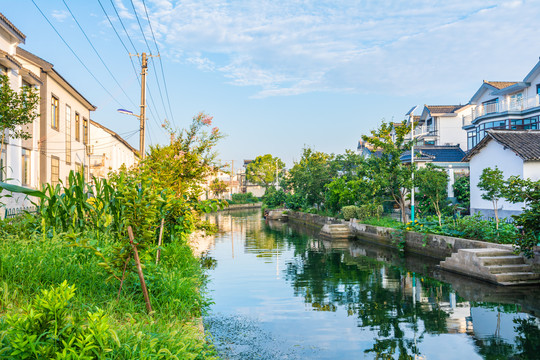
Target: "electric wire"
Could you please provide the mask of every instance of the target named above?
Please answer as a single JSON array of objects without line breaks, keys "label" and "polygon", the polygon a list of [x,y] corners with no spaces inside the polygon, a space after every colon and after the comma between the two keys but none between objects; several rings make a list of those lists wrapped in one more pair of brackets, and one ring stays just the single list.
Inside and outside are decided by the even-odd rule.
[{"label": "electric wire", "polygon": [[45,19],[68,48],[71,52],[81,64],[94,79],[103,89],[114,101],[121,106],[123,105],[116,99],[90,70],[86,65],[75,52],[67,42],[62,36],[51,22],[39,7],[34,0],[31,0],[41,14]]},{"label": "electric wire", "polygon": [[99,59],[110,75],[123,93],[126,97],[132,104],[132,105],[136,106],[129,95],[126,92],[120,84],[95,47],[91,41],[71,10],[67,4],[65,0],[62,0],[75,22],[92,48]]},{"label": "electric wire", "polygon": [[162,75],[165,92],[168,104],[169,110],[173,124],[175,124],[175,121],[173,113],[170,102],[170,99],[168,91],[167,84],[164,71],[162,59],[160,55],[160,51],[153,30],[149,16],[145,2],[145,0],[142,0],[146,15],[148,21],[152,36],[157,51]]},{"label": "electric wire", "polygon": [[[151,52],[150,47],[146,38],[146,36],[143,29],[137,12],[135,6],[133,2],[133,0],[130,0],[134,13],[145,43],[150,54]],[[165,113],[167,117],[167,111],[164,100],[159,80],[156,72],[153,72],[155,76],[163,108],[165,112]],[[155,68],[155,63],[152,56],[150,59],[154,68]]]},{"label": "electric wire", "polygon": [[[103,6],[100,0],[98,1],[110,24],[122,44],[128,55],[138,82],[139,86],[141,86],[141,80],[139,74],[135,68],[132,58],[131,54],[127,47],[116,30],[111,20]],[[137,50],[123,22],[115,5],[114,4],[113,0],[109,0],[123,29],[135,53],[137,53]],[[147,106],[150,111],[153,120],[157,123],[155,119],[160,117],[155,114],[153,108],[157,112],[158,111],[156,106],[151,92],[149,88],[147,88],[148,95],[150,99],[151,106]],[[139,66],[143,65],[142,64],[139,57]]]}]

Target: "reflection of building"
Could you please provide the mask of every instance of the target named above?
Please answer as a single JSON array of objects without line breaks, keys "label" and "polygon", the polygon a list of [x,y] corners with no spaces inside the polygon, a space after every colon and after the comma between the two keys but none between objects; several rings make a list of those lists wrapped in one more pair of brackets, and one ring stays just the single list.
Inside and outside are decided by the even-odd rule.
[{"label": "reflection of building", "polygon": [[246,167],[254,160],[244,160],[243,167],[239,170],[238,175],[240,184],[240,188],[242,193],[247,193],[251,192],[254,196],[258,197],[262,197],[265,193],[265,188],[259,185],[251,183],[252,182],[247,181],[246,176]]}]

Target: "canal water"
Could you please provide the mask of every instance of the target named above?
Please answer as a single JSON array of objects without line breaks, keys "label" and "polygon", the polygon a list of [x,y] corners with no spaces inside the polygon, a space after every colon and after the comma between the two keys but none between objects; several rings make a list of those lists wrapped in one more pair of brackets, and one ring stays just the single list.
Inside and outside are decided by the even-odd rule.
[{"label": "canal water", "polygon": [[538,288],[502,288],[438,270],[435,262],[427,258],[408,256],[358,240],[333,243],[317,238],[318,229],[265,221],[257,211],[212,214],[208,219],[219,226],[220,232],[209,241],[204,263],[208,265],[209,291],[214,303],[204,320],[205,326],[223,359],[493,359],[540,359],[540,319],[540,293]]}]

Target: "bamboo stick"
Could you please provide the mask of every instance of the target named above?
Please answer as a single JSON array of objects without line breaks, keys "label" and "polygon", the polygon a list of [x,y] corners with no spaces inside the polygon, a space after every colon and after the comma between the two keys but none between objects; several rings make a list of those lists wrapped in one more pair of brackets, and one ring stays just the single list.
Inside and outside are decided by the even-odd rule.
[{"label": "bamboo stick", "polygon": [[156,258],[156,265],[158,264],[160,256],[161,250],[160,248],[162,244],[162,239],[164,224],[164,218],[162,218],[161,221],[159,237],[158,242],[158,248]]},{"label": "bamboo stick", "polygon": [[134,257],[137,267],[138,274],[140,281],[146,305],[147,312],[151,314],[152,310],[151,305],[149,297],[143,274],[139,256],[136,246],[134,242],[134,237],[133,232],[131,226],[128,226],[128,234],[130,239],[130,243],[132,247],[134,253]]}]

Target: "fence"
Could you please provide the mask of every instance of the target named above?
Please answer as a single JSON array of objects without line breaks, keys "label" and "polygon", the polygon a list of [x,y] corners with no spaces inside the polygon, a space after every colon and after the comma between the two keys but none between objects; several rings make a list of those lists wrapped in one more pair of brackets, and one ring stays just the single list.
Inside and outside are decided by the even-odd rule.
[{"label": "fence", "polygon": [[4,219],[17,217],[19,215],[25,213],[37,213],[38,211],[37,207],[33,206],[26,206],[28,207],[24,207],[10,208],[11,209],[6,208],[5,210]]}]

